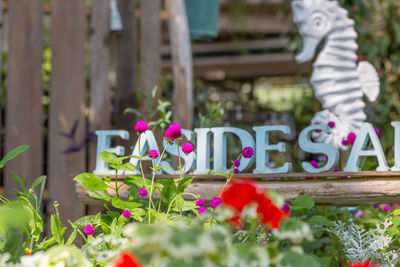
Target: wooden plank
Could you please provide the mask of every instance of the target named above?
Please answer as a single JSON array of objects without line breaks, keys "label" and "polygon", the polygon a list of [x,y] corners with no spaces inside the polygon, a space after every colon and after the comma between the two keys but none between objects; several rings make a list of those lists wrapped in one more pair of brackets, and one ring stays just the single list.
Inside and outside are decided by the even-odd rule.
[{"label": "wooden plank", "polygon": [[157,106],[157,100],[161,95],[160,81],[161,77],[161,21],[159,16],[153,15],[159,13],[161,8],[161,4],[160,0],[153,0],[151,1],[141,1],[141,9],[142,13],[140,25],[141,30],[140,33],[140,54],[141,90],[149,97],[154,86],[158,86],[157,97],[153,103],[153,105],[150,109],[150,111],[146,105],[141,105],[141,110],[145,117],[144,119],[148,120],[148,116]]},{"label": "wooden plank", "polygon": [[[347,179],[313,180],[279,181],[262,181],[257,183],[259,187],[264,189],[275,190],[284,197],[286,201],[290,201],[303,194],[307,194],[314,198],[317,204],[328,205],[337,205],[350,206],[366,204],[395,203],[400,201],[400,177],[372,177],[368,178],[353,178]],[[209,182],[196,181],[189,185],[185,192],[200,195],[208,201],[219,195],[225,183],[224,181],[217,181]],[[94,205],[101,205],[101,201],[89,197],[86,189],[77,184],[76,189],[82,202]],[[127,199],[129,192],[129,187],[123,184],[118,192],[122,199]],[[115,195],[110,189],[110,194]],[[184,198],[189,198],[186,194]]]},{"label": "wooden plank", "polygon": [[184,0],[166,0],[166,5],[168,16],[169,34],[169,38],[171,46],[172,64],[173,79],[174,83],[173,98],[173,110],[174,122],[179,123],[183,128],[192,129],[193,117],[193,74],[192,53],[189,32],[188,23],[185,8]]},{"label": "wooden plank", "polygon": [[[72,220],[76,219],[84,214],[83,206],[76,197],[73,177],[86,170],[86,148],[85,138],[86,134],[85,103],[86,92],[85,83],[85,41],[86,31],[85,2],[80,0],[57,0],[52,1],[51,30],[52,67],[51,80],[49,122],[49,165],[48,169],[49,179],[48,184],[50,200],[49,204],[51,209],[52,202],[56,200],[60,203],[60,215],[62,222],[66,223],[68,219]],[[72,138],[67,138],[68,133]]]},{"label": "wooden plank", "polygon": [[42,60],[43,34],[43,6],[41,0],[21,0],[9,2],[8,61],[8,82],[6,116],[6,152],[22,144],[27,144],[31,146],[29,150],[8,163],[6,167],[5,186],[5,193],[7,197],[15,196],[14,190],[17,186],[10,175],[10,171],[13,171],[22,177],[27,176],[28,185],[32,183],[34,179],[43,174],[43,170],[42,111],[42,105],[41,101],[42,93],[42,70],[41,66]]},{"label": "wooden plank", "polygon": [[[90,131],[111,129],[111,117],[112,107],[110,86],[108,77],[109,73],[110,57],[110,7],[109,0],[97,0],[92,3],[91,32],[91,81],[90,98],[89,121]],[[93,171],[95,167],[96,156],[97,152],[96,150],[97,146],[96,142],[89,142],[89,170]]]},{"label": "wooden plank", "polygon": [[117,2],[122,21],[123,29],[117,33],[116,48],[116,70],[117,80],[115,96],[116,111],[115,114],[116,127],[119,129],[132,130],[134,121],[132,120],[132,116],[123,115],[123,111],[127,108],[135,107],[136,101],[135,92],[136,88],[137,40],[137,25],[135,13],[136,4],[136,0],[132,0],[128,1],[124,0],[118,0]]},{"label": "wooden plank", "polygon": [[[311,63],[303,64],[299,64],[294,61],[294,56],[290,53],[275,53],[271,54],[238,55],[228,56],[218,56],[196,57],[194,59],[194,76],[209,81],[215,81],[227,79],[247,79],[260,77],[277,76],[290,76],[309,71],[311,68]],[[172,71],[170,66],[171,62],[170,60],[164,60],[162,63],[164,73]]]}]

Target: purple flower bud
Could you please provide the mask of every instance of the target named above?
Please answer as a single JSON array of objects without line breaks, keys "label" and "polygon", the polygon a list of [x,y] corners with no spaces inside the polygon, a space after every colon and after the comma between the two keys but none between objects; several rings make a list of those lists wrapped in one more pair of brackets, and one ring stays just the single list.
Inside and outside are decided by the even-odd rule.
[{"label": "purple flower bud", "polygon": [[282,208],[283,211],[288,212],[290,211],[290,205],[288,203],[284,203],[284,204]]},{"label": "purple flower bud", "polygon": [[318,162],[314,161],[311,161],[310,163],[314,168],[318,168]]},{"label": "purple flower bud", "polygon": [[347,140],[349,145],[353,145],[355,141],[356,137],[356,134],[354,132],[350,132],[347,137]]},{"label": "purple flower bud", "polygon": [[196,206],[200,206],[204,205],[205,201],[205,199],[203,198],[201,198],[197,200],[196,199],[195,204]]},{"label": "purple flower bud", "polygon": [[376,209],[380,208],[380,205],[378,204],[376,204],[372,206]]},{"label": "purple flower bud", "polygon": [[84,234],[88,236],[88,235],[92,235],[96,232],[95,231],[91,224],[87,224],[84,228]]},{"label": "purple flower bud", "polygon": [[342,145],[346,146],[350,145],[349,144],[348,140],[344,140],[346,139],[342,140]]},{"label": "purple flower bud", "polygon": [[143,133],[147,131],[148,129],[148,124],[144,121],[138,121],[135,125],[135,130],[141,133]]},{"label": "purple flower bud", "polygon": [[182,146],[182,151],[186,154],[190,154],[193,150],[194,149],[192,144],[190,143],[184,143]]},{"label": "purple flower bud", "polygon": [[234,160],[233,166],[234,165],[236,167],[240,167],[241,162],[239,161],[241,160]]},{"label": "purple flower bud", "polygon": [[235,174],[239,174],[240,172],[241,171],[237,168],[234,168],[233,170]]},{"label": "purple flower bud", "polygon": [[206,207],[200,207],[198,210],[198,214],[200,215],[208,210],[207,209]]},{"label": "purple flower bud", "polygon": [[139,188],[138,191],[139,195],[143,196],[144,197],[148,195],[148,192],[146,188]]},{"label": "purple flower bud", "polygon": [[335,122],[331,121],[330,122],[329,120],[328,125],[330,128],[334,128],[335,126]]},{"label": "purple flower bud", "polygon": [[380,130],[378,128],[374,128],[375,131],[378,137],[380,136]]},{"label": "purple flower bud", "polygon": [[362,211],[360,210],[358,210],[354,215],[354,217],[360,217],[362,215]]},{"label": "purple flower bud", "polygon": [[128,209],[124,209],[126,210],[122,211],[122,216],[125,218],[130,218],[131,216],[131,211]]},{"label": "purple flower bud", "polygon": [[252,147],[246,147],[242,150],[242,154],[244,158],[250,158],[254,155],[254,151]]},{"label": "purple flower bud", "polygon": [[217,198],[213,198],[210,202],[210,207],[214,209],[215,209],[220,205],[221,205],[223,201],[222,200],[221,198],[215,197]]}]

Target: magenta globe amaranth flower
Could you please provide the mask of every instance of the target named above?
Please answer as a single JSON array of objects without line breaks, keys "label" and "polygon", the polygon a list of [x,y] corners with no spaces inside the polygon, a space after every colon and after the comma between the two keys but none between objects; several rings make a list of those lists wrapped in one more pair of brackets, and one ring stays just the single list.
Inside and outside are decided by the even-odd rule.
[{"label": "magenta globe amaranth flower", "polygon": [[380,208],[380,205],[378,204],[376,204],[372,206],[376,209]]},{"label": "magenta globe amaranth flower", "polygon": [[331,121],[330,122],[329,120],[328,125],[330,128],[334,128],[335,126],[335,122]]},{"label": "magenta globe amaranth flower", "polygon": [[131,211],[128,209],[124,209],[126,210],[122,211],[122,216],[125,218],[130,218],[131,216]]},{"label": "magenta globe amaranth flower", "polygon": [[380,135],[380,130],[378,128],[374,128],[375,132],[379,138]]},{"label": "magenta globe amaranth flower", "polygon": [[252,147],[246,147],[242,150],[242,154],[244,158],[250,158],[254,155],[254,151]]},{"label": "magenta globe amaranth flower", "polygon": [[145,188],[139,188],[138,191],[139,195],[144,197],[148,195],[148,190]]},{"label": "magenta globe amaranth flower", "polygon": [[143,133],[147,131],[148,129],[148,124],[144,121],[138,121],[135,125],[135,130],[138,132]]},{"label": "magenta globe amaranth flower", "polygon": [[200,215],[208,210],[207,209],[206,207],[200,207],[198,210],[198,214]]},{"label": "magenta globe amaranth flower", "polygon": [[148,152],[150,158],[155,159],[159,157],[159,154],[157,150],[150,150],[149,153]]},{"label": "magenta globe amaranth flower", "polygon": [[234,168],[233,170],[235,174],[239,174],[240,172],[241,171],[237,168]]},{"label": "magenta globe amaranth flower", "polygon": [[213,198],[210,202],[210,207],[214,209],[216,209],[219,205],[223,204],[221,203],[223,202],[221,198],[217,197]]},{"label": "magenta globe amaranth flower", "polygon": [[356,137],[356,134],[354,132],[350,132],[347,137],[347,140],[349,145],[353,145],[355,141]]},{"label": "magenta globe amaranth flower", "polygon": [[239,161],[241,160],[234,160],[233,166],[234,165],[236,167],[240,167],[241,162]]},{"label": "magenta globe amaranth flower", "polygon": [[314,168],[318,168],[319,166],[318,167],[318,162],[314,161],[310,161],[310,163]]},{"label": "magenta globe amaranth flower", "polygon": [[88,235],[92,235],[96,232],[95,231],[91,224],[87,224],[84,228],[84,234],[88,236]]},{"label": "magenta globe amaranth flower", "polygon": [[383,211],[387,212],[387,211],[391,210],[390,209],[389,205],[385,205],[382,209],[383,209]]},{"label": "magenta globe amaranth flower", "polygon": [[172,141],[173,141],[178,138],[182,136],[181,129],[180,125],[176,123],[172,123],[167,129],[164,134],[164,137]]},{"label": "magenta globe amaranth flower", "polygon": [[201,198],[197,200],[196,199],[195,204],[197,206],[203,206],[205,202],[205,199],[203,198]]},{"label": "magenta globe amaranth flower", "polygon": [[186,154],[190,154],[194,149],[192,144],[190,143],[184,143],[182,146],[182,151]]}]

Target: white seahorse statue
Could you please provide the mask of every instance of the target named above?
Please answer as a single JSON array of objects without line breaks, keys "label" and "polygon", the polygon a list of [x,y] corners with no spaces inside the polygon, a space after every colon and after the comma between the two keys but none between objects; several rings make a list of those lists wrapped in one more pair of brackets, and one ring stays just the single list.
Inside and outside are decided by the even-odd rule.
[{"label": "white seahorse statue", "polygon": [[357,34],[354,29],[354,21],[348,17],[348,12],[340,6],[337,0],[292,0],[293,20],[299,28],[299,32],[303,39],[303,48],[301,53],[296,56],[296,61],[301,63],[312,60],[319,44],[324,40],[324,45],[313,65],[313,72],[310,81],[314,89],[315,96],[321,103],[324,110],[316,113],[311,122],[313,124],[327,124],[331,121],[335,123],[329,135],[322,132],[313,132],[313,138],[319,142],[330,143],[336,147],[345,150],[347,146],[341,145],[343,141],[351,131],[357,134],[366,117],[364,110],[365,106],[363,99],[364,94],[371,103],[379,96],[379,78],[375,69],[369,62],[361,61],[357,66],[357,56],[356,51],[358,47],[356,42]]}]

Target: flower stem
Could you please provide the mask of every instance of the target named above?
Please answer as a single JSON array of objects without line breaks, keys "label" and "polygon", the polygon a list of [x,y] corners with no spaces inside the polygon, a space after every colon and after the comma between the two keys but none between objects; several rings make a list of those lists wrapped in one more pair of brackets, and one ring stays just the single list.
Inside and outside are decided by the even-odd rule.
[{"label": "flower stem", "polygon": [[146,180],[144,174],[143,168],[142,165],[142,161],[141,146],[140,144],[141,134],[139,134],[138,139],[139,151],[139,155],[140,169],[143,180],[144,186],[146,186]]},{"label": "flower stem", "polygon": [[118,185],[117,180],[118,182],[118,171],[116,168],[115,173],[115,189],[116,195],[119,199]]},{"label": "flower stem", "polygon": [[182,166],[181,162],[180,149],[179,144],[177,139],[176,142],[178,153],[179,171],[180,169],[180,178],[183,179]]},{"label": "flower stem", "polygon": [[169,204],[166,215],[166,217],[169,213],[170,209],[172,205],[176,199],[178,195],[177,194]]}]

